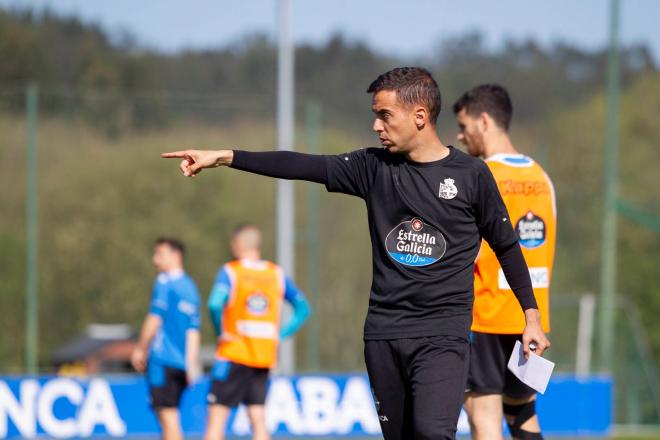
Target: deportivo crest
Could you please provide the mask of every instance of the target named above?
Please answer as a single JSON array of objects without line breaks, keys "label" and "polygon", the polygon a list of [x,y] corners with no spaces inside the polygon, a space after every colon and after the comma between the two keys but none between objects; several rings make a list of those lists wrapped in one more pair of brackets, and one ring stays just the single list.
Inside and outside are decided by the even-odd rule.
[{"label": "deportivo crest", "polygon": [[251,313],[258,315],[262,315],[266,313],[269,307],[269,303],[268,299],[265,294],[260,292],[256,292],[248,297],[247,302],[247,306]]},{"label": "deportivo crest", "polygon": [[439,197],[447,200],[452,199],[457,196],[458,190],[454,184],[455,180],[450,178],[444,179],[444,183],[440,183],[439,190]]}]

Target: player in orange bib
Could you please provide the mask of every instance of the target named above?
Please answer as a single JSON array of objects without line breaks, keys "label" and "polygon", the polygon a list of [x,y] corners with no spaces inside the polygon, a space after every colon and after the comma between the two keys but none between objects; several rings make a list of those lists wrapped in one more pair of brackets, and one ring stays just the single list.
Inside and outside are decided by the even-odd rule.
[{"label": "player in orange bib", "polygon": [[[219,271],[208,303],[211,319],[218,334],[216,358],[211,374],[211,388],[208,395],[209,411],[205,440],[223,440],[230,409],[242,403],[247,405],[254,440],[266,440],[270,438],[266,425],[264,408],[269,371],[276,365],[279,339],[293,335],[310,315],[310,308],[303,294],[276,264],[261,259],[261,233],[255,226],[246,224],[238,227],[232,234],[231,247],[235,260],[223,265]],[[284,299],[293,305],[293,317],[281,327],[280,322],[281,306]]]},{"label": "player in orange bib", "polygon": [[[542,167],[532,159],[519,153],[512,144],[508,131],[512,113],[512,104],[507,92],[502,86],[486,84],[474,88],[462,95],[453,106],[459,127],[458,139],[465,144],[471,155],[484,158],[496,181],[512,222],[529,269],[544,332],[550,331],[548,293],[553,264],[556,236],[556,215],[555,196],[552,183]],[[535,408],[536,393],[507,370],[506,366],[516,340],[520,340],[525,324],[525,318],[499,264],[495,254],[485,241],[482,245],[475,266],[474,300],[470,360],[465,407],[469,417],[473,438],[479,440],[502,440],[501,422],[504,414],[512,437],[523,440],[542,440]]]}]

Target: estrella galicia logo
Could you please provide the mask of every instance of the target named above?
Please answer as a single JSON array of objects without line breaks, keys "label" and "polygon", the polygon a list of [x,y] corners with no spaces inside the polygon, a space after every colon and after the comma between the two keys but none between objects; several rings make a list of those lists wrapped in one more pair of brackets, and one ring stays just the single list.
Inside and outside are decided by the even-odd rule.
[{"label": "estrella galicia logo", "polygon": [[516,224],[516,231],[519,237],[519,241],[522,246],[526,248],[535,248],[542,245],[545,241],[546,235],[546,228],[544,220],[540,217],[536,216],[533,212],[528,211],[526,215],[519,219]]},{"label": "estrella galicia logo", "polygon": [[250,312],[257,315],[261,315],[267,312],[269,305],[268,298],[264,294],[260,292],[256,292],[249,296],[247,300],[247,306]]},{"label": "estrella galicia logo", "polygon": [[428,225],[418,218],[412,218],[411,220],[402,222],[390,231],[385,240],[385,244],[387,251],[391,258],[400,263],[407,266],[426,266],[434,263],[441,259],[446,250],[446,241],[442,233],[432,226]]}]

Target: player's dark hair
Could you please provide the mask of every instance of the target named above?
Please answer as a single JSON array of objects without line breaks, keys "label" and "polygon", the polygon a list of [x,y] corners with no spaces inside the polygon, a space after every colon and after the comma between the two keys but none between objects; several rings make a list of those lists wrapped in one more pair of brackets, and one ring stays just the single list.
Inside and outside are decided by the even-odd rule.
[{"label": "player's dark hair", "polygon": [[475,117],[482,113],[486,113],[490,115],[497,124],[497,125],[506,130],[509,129],[513,111],[512,102],[506,89],[498,84],[484,84],[475,87],[465,93],[454,103],[453,108],[454,113],[457,114],[464,109],[468,115]]},{"label": "player's dark hair", "polygon": [[166,237],[159,237],[156,241],[156,246],[163,245],[167,245],[172,249],[180,253],[183,258],[185,252],[185,248],[183,244],[180,240],[174,238]]},{"label": "player's dark hair", "polygon": [[429,120],[435,125],[441,109],[441,94],[438,85],[428,70],[418,67],[399,67],[382,74],[368,86],[367,93],[375,94],[384,90],[396,92],[398,100],[407,105],[423,105],[429,112]]}]

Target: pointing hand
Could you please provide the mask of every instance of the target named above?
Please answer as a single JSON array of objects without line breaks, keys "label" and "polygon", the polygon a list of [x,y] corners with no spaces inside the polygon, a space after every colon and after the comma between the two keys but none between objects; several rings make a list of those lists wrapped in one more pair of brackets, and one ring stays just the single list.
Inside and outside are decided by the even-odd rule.
[{"label": "pointing hand", "polygon": [[220,150],[216,151],[206,150],[183,150],[181,151],[170,152],[161,154],[161,158],[182,158],[179,167],[185,176],[192,177],[196,175],[205,168],[212,168],[222,166],[230,166],[233,158],[233,151],[229,150]]}]

